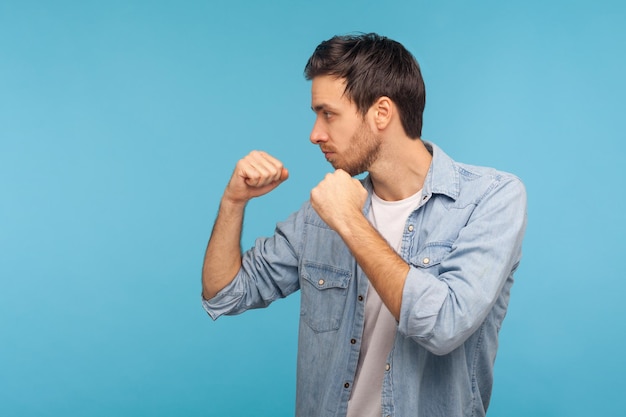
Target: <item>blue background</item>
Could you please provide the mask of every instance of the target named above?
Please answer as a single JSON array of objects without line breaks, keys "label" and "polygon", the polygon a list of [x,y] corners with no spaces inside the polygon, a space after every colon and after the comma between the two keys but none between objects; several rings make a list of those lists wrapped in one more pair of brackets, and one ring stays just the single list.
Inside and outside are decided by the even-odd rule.
[{"label": "blue background", "polygon": [[252,149],[263,149],[282,159],[292,177],[274,192],[249,204],[242,246],[251,246],[255,237],[272,233],[275,223],[297,209],[330,166],[307,138],[314,119],[310,108],[310,84],[302,77],[303,66],[317,44],[335,34],[376,31],[402,42],[419,59],[428,90],[423,138],[434,141],[456,160],[512,171],[525,181],[529,194],[529,222],[523,259],[501,337],[490,416],[623,416],[625,408],[626,341],[623,263],[625,138],[626,6],[621,1],[315,1],[167,1],[48,2],[0,1],[0,416],[289,416],[294,410],[298,295],[277,302],[269,308],[212,322],[200,307],[200,268],[221,192],[237,160]]}]

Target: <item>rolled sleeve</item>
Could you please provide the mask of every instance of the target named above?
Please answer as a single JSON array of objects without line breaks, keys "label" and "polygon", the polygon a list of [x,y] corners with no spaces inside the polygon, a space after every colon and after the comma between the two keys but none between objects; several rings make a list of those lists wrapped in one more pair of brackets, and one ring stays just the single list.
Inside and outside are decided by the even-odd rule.
[{"label": "rolled sleeve", "polygon": [[242,265],[234,279],[210,300],[202,299],[202,306],[214,321],[222,315],[236,315],[250,309],[265,307],[277,299],[283,298],[299,289],[298,264],[297,250],[302,244],[302,216],[301,210],[291,215],[286,221],[277,224],[274,235],[270,237],[256,239],[255,244],[251,249],[242,254]]},{"label": "rolled sleeve", "polygon": [[235,279],[208,301],[202,296],[202,305],[204,309],[213,320],[217,320],[221,316],[227,314],[235,314],[233,312],[239,304],[243,296],[243,290],[237,279]]},{"label": "rolled sleeve", "polygon": [[446,284],[412,266],[409,271],[404,286],[399,325],[398,330],[403,334],[421,340],[427,340],[432,336],[433,330],[441,307],[448,295],[448,288]]},{"label": "rolled sleeve", "polygon": [[[426,257],[428,265],[418,265],[412,264],[404,285],[398,331],[411,338],[433,353],[440,355],[446,354],[457,348],[478,329],[500,296],[504,304],[508,304],[508,291],[502,292],[506,280],[513,280],[513,271],[517,268],[521,255],[521,245],[526,223],[526,194],[522,183],[514,177],[497,178],[482,198],[474,202],[471,210],[465,209],[469,213],[467,221],[457,234],[456,239],[449,242],[449,251],[436,263]],[[446,222],[455,213],[451,210],[442,217],[441,222]]]}]

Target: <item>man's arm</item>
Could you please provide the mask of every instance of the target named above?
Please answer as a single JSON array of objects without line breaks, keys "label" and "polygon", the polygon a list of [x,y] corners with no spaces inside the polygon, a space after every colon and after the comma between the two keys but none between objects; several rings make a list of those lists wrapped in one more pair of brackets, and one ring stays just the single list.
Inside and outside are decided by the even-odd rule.
[{"label": "man's arm", "polygon": [[264,152],[258,151],[253,151],[238,162],[231,178],[222,197],[219,210],[207,248],[205,255],[202,274],[203,297],[208,300],[214,297],[218,292],[232,281],[241,267],[241,248],[240,243],[245,206],[250,199],[263,195],[271,191],[288,178],[288,172],[283,166],[281,162]]},{"label": "man's arm", "polygon": [[402,334],[411,337],[432,352],[440,355],[449,353],[474,333],[494,305],[505,283],[515,269],[519,260],[526,219],[526,194],[522,182],[511,178],[502,182],[483,198],[454,243],[455,249],[441,260],[437,275],[427,269],[409,265],[395,253],[361,213],[366,199],[366,192],[358,181],[351,178],[347,173],[337,170],[318,185],[311,193],[311,204],[323,220],[340,235],[390,311],[399,322],[398,329]]},{"label": "man's arm", "polygon": [[360,266],[395,319],[399,321],[401,309],[403,289],[410,267],[391,247],[387,242],[370,223],[360,210],[355,216],[350,226],[344,229],[339,233]]},{"label": "man's arm", "polygon": [[401,308],[404,283],[410,267],[389,245],[361,212],[367,197],[367,192],[358,180],[351,178],[344,170],[338,170],[328,176],[311,193],[311,203],[313,207],[323,220],[342,237],[347,246],[393,316],[399,321]]}]

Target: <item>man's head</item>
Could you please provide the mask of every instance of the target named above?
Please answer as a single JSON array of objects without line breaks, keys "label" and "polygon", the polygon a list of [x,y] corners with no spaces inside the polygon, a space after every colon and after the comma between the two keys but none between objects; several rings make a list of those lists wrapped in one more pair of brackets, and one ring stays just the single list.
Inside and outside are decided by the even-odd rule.
[{"label": "man's head", "polygon": [[336,36],[320,44],[313,53],[305,67],[305,77],[309,80],[325,75],[333,76],[345,80],[345,95],[355,103],[359,112],[364,116],[377,99],[383,96],[389,97],[395,104],[398,109],[401,122],[407,136],[415,139],[421,137],[423,111],[425,104],[425,89],[419,66],[414,57],[399,42],[372,33],[360,35]]}]

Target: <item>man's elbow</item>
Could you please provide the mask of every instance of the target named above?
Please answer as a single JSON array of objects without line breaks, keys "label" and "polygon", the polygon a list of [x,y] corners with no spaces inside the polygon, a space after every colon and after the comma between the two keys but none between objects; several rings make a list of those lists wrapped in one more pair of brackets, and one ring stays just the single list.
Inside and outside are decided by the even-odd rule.
[{"label": "man's elbow", "polygon": [[428,336],[412,337],[415,342],[419,344],[431,353],[437,356],[444,356],[449,354],[463,345],[467,339],[471,336],[472,332],[438,332],[434,329]]}]

